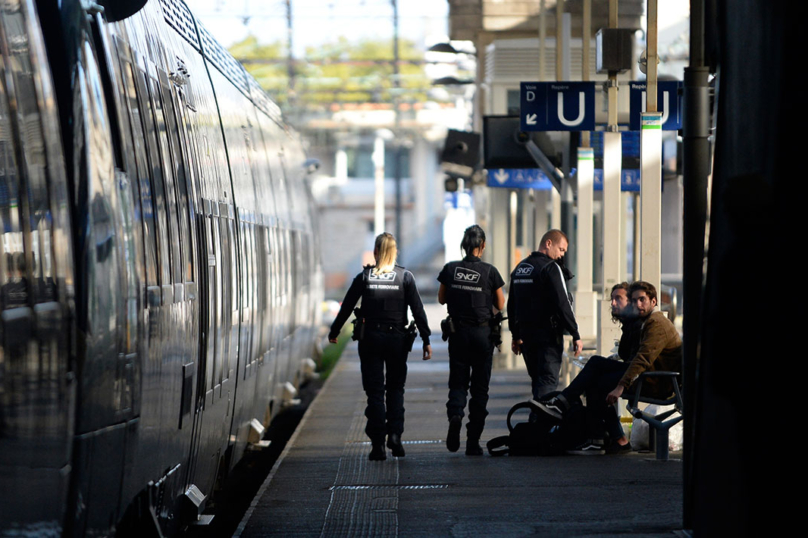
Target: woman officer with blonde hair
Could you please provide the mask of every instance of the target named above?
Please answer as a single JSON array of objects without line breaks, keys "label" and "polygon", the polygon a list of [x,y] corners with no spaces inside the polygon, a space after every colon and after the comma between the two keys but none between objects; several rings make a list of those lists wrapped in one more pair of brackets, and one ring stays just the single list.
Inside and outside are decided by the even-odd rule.
[{"label": "woman officer with blonde hair", "polygon": [[407,371],[406,359],[409,349],[405,347],[405,331],[407,323],[407,306],[411,309],[417,327],[423,342],[423,360],[431,359],[430,331],[422,303],[412,273],[395,264],[397,253],[396,240],[391,233],[383,233],[376,237],[374,252],[376,264],[367,266],[353,280],[329,333],[329,341],[335,344],[339,332],[360,298],[362,302],[357,324],[364,325],[356,330],[361,336],[358,349],[360,358],[363,387],[367,396],[367,406],[365,412],[367,423],[365,431],[372,443],[369,460],[386,460],[385,441],[395,457],[406,456],[401,441],[404,422],[403,397]]}]

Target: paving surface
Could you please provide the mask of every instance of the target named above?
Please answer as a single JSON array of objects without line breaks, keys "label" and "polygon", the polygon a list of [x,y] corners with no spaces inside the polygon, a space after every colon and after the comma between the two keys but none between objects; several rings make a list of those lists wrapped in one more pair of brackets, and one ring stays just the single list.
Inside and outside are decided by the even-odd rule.
[{"label": "paving surface", "polygon": [[[312,405],[246,515],[236,535],[246,538],[277,536],[627,536],[671,536],[680,533],[682,504],[682,466],[675,452],[669,462],[653,462],[653,454],[633,453],[619,456],[565,457],[466,457],[463,442],[458,453],[448,453],[444,443],[448,423],[445,412],[448,374],[448,347],[438,339],[433,342],[434,359],[424,363],[417,354],[410,354],[405,400],[406,418],[403,438],[407,456],[379,462],[367,461],[370,445],[364,434],[364,400],[355,343],[350,344],[327,384]],[[490,388],[489,415],[483,441],[507,433],[506,418],[510,406],[529,397],[529,383],[525,369],[505,369],[495,366]],[[431,321],[435,325],[440,315],[429,311]]]}]

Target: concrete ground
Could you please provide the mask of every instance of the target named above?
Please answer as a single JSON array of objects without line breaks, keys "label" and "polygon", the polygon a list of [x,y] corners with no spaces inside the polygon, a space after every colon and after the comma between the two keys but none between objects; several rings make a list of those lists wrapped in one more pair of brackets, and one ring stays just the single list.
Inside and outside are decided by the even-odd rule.
[{"label": "concrete ground", "polygon": [[[445,409],[448,374],[448,349],[438,336],[433,339],[434,359],[422,362],[418,350],[410,356],[405,400],[406,420],[403,438],[407,456],[372,462],[366,458],[371,446],[364,434],[364,400],[355,343],[351,343],[328,382],[310,408],[235,534],[245,538],[276,536],[551,536],[669,536],[680,534],[682,505],[682,465],[676,452],[668,462],[653,461],[653,454],[635,453],[620,456],[508,457],[466,457],[462,450],[451,454],[445,447],[447,424]],[[529,397],[529,382],[525,370],[496,367],[492,375],[488,419],[482,441],[507,433],[506,418],[510,406]],[[441,319],[439,307],[431,306],[428,311],[433,326]]]}]

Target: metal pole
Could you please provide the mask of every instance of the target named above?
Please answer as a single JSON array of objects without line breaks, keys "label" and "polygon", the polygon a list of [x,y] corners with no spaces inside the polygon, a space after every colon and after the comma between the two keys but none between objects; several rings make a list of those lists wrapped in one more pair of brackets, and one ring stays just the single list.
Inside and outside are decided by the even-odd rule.
[{"label": "metal pole", "polygon": [[649,282],[656,286],[660,286],[661,272],[660,246],[661,238],[661,141],[661,115],[657,108],[657,0],[648,0],[647,37],[647,111],[642,114],[641,137],[641,241],[642,257],[640,263],[640,273],[642,280]]},{"label": "metal pole", "polygon": [[[590,132],[581,132],[580,146],[577,151],[577,217],[576,240],[576,278],[577,282],[575,308],[580,333],[585,338],[594,338],[597,334],[597,296],[593,289],[593,230],[594,198],[593,193],[594,171],[594,155],[590,143]],[[582,81],[589,81],[590,69],[591,5],[591,0],[584,0],[583,5],[582,40]]]},{"label": "metal pole", "polygon": [[[555,81],[562,81],[564,78],[563,69],[564,65],[563,46],[563,20],[564,0],[557,0],[556,7],[556,44]],[[554,188],[551,192],[551,204],[552,208],[551,217],[551,227],[559,229],[563,228],[562,219],[562,200],[561,193]]]},{"label": "metal pole", "polygon": [[704,0],[691,0],[690,29],[690,66],[685,69],[684,82],[683,157],[683,225],[684,241],[683,264],[683,305],[686,311],[683,321],[683,396],[684,400],[683,507],[683,528],[692,530],[695,501],[693,474],[695,446],[698,441],[695,437],[697,396],[696,379],[699,366],[699,334],[701,323],[702,288],[708,177],[710,173],[709,121],[710,117],[709,102],[708,69],[704,64],[704,23],[705,9]]},{"label": "metal pole", "polygon": [[[575,236],[574,194],[572,183],[568,179],[563,181],[561,192],[561,215],[562,227],[574,240]],[[571,53],[570,49],[571,33],[571,13],[562,13],[562,56],[563,60],[561,80],[571,80]],[[568,149],[563,152],[563,159],[562,168],[567,179],[572,167],[572,159],[576,158],[577,147],[572,147],[572,138],[571,133],[562,133],[562,137],[567,140]],[[574,241],[569,247],[565,260],[569,267],[575,267],[577,256],[578,244]],[[576,279],[571,282],[573,288],[577,289],[578,280]]]},{"label": "metal pole", "polygon": [[401,146],[400,117],[398,93],[397,91],[400,87],[399,70],[399,24],[397,0],[391,0],[393,11],[393,23],[394,27],[393,50],[394,59],[393,68],[394,73],[393,80],[393,87],[394,93],[392,101],[394,109],[394,117],[395,125],[394,130],[395,158],[395,233],[399,255],[401,255],[403,242],[402,231],[402,200],[401,185],[402,181],[401,174]]},{"label": "metal pole", "polygon": [[546,77],[546,15],[545,17],[546,9],[546,0],[541,0],[540,4],[539,25],[539,81],[544,81]]},{"label": "metal pole", "polygon": [[[603,298],[600,303],[599,315],[598,350],[600,354],[607,355],[615,340],[620,338],[619,328],[611,323],[610,306],[610,291],[612,286],[622,280],[620,264],[621,258],[621,236],[622,228],[621,193],[622,139],[618,126],[617,73],[609,73],[607,85],[608,117],[606,130],[603,134],[604,146],[603,166],[604,170],[603,183],[603,250],[602,254],[603,266]],[[617,0],[609,0],[609,28],[618,28],[618,11]]]},{"label": "metal pole", "polygon": [[374,208],[374,235],[377,236],[385,231],[385,162],[384,155],[385,151],[383,138],[378,133],[374,142],[374,150],[372,154],[372,158],[375,170],[375,185]]},{"label": "metal pole", "polygon": [[658,112],[657,103],[658,41],[658,29],[657,25],[658,11],[657,6],[658,0],[648,0],[647,5],[647,38],[646,42],[647,50],[646,54],[647,62],[647,101],[646,112]]},{"label": "metal pole", "polygon": [[288,99],[291,111],[292,105],[296,99],[295,90],[296,81],[294,65],[293,46],[292,6],[291,5],[291,0],[285,0],[286,5],[287,25],[287,71],[289,82],[289,88]]}]

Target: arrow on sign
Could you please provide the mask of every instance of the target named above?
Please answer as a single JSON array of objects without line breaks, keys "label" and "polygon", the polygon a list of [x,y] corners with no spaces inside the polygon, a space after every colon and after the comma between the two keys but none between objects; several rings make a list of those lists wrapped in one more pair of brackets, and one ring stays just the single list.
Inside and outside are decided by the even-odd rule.
[{"label": "arrow on sign", "polygon": [[503,170],[505,169],[499,169],[494,175],[495,179],[501,184],[503,184],[508,180],[509,176],[510,175]]},{"label": "arrow on sign", "polygon": [[536,125],[537,123],[537,114],[529,114],[527,115],[526,116],[526,124],[529,125]]}]

